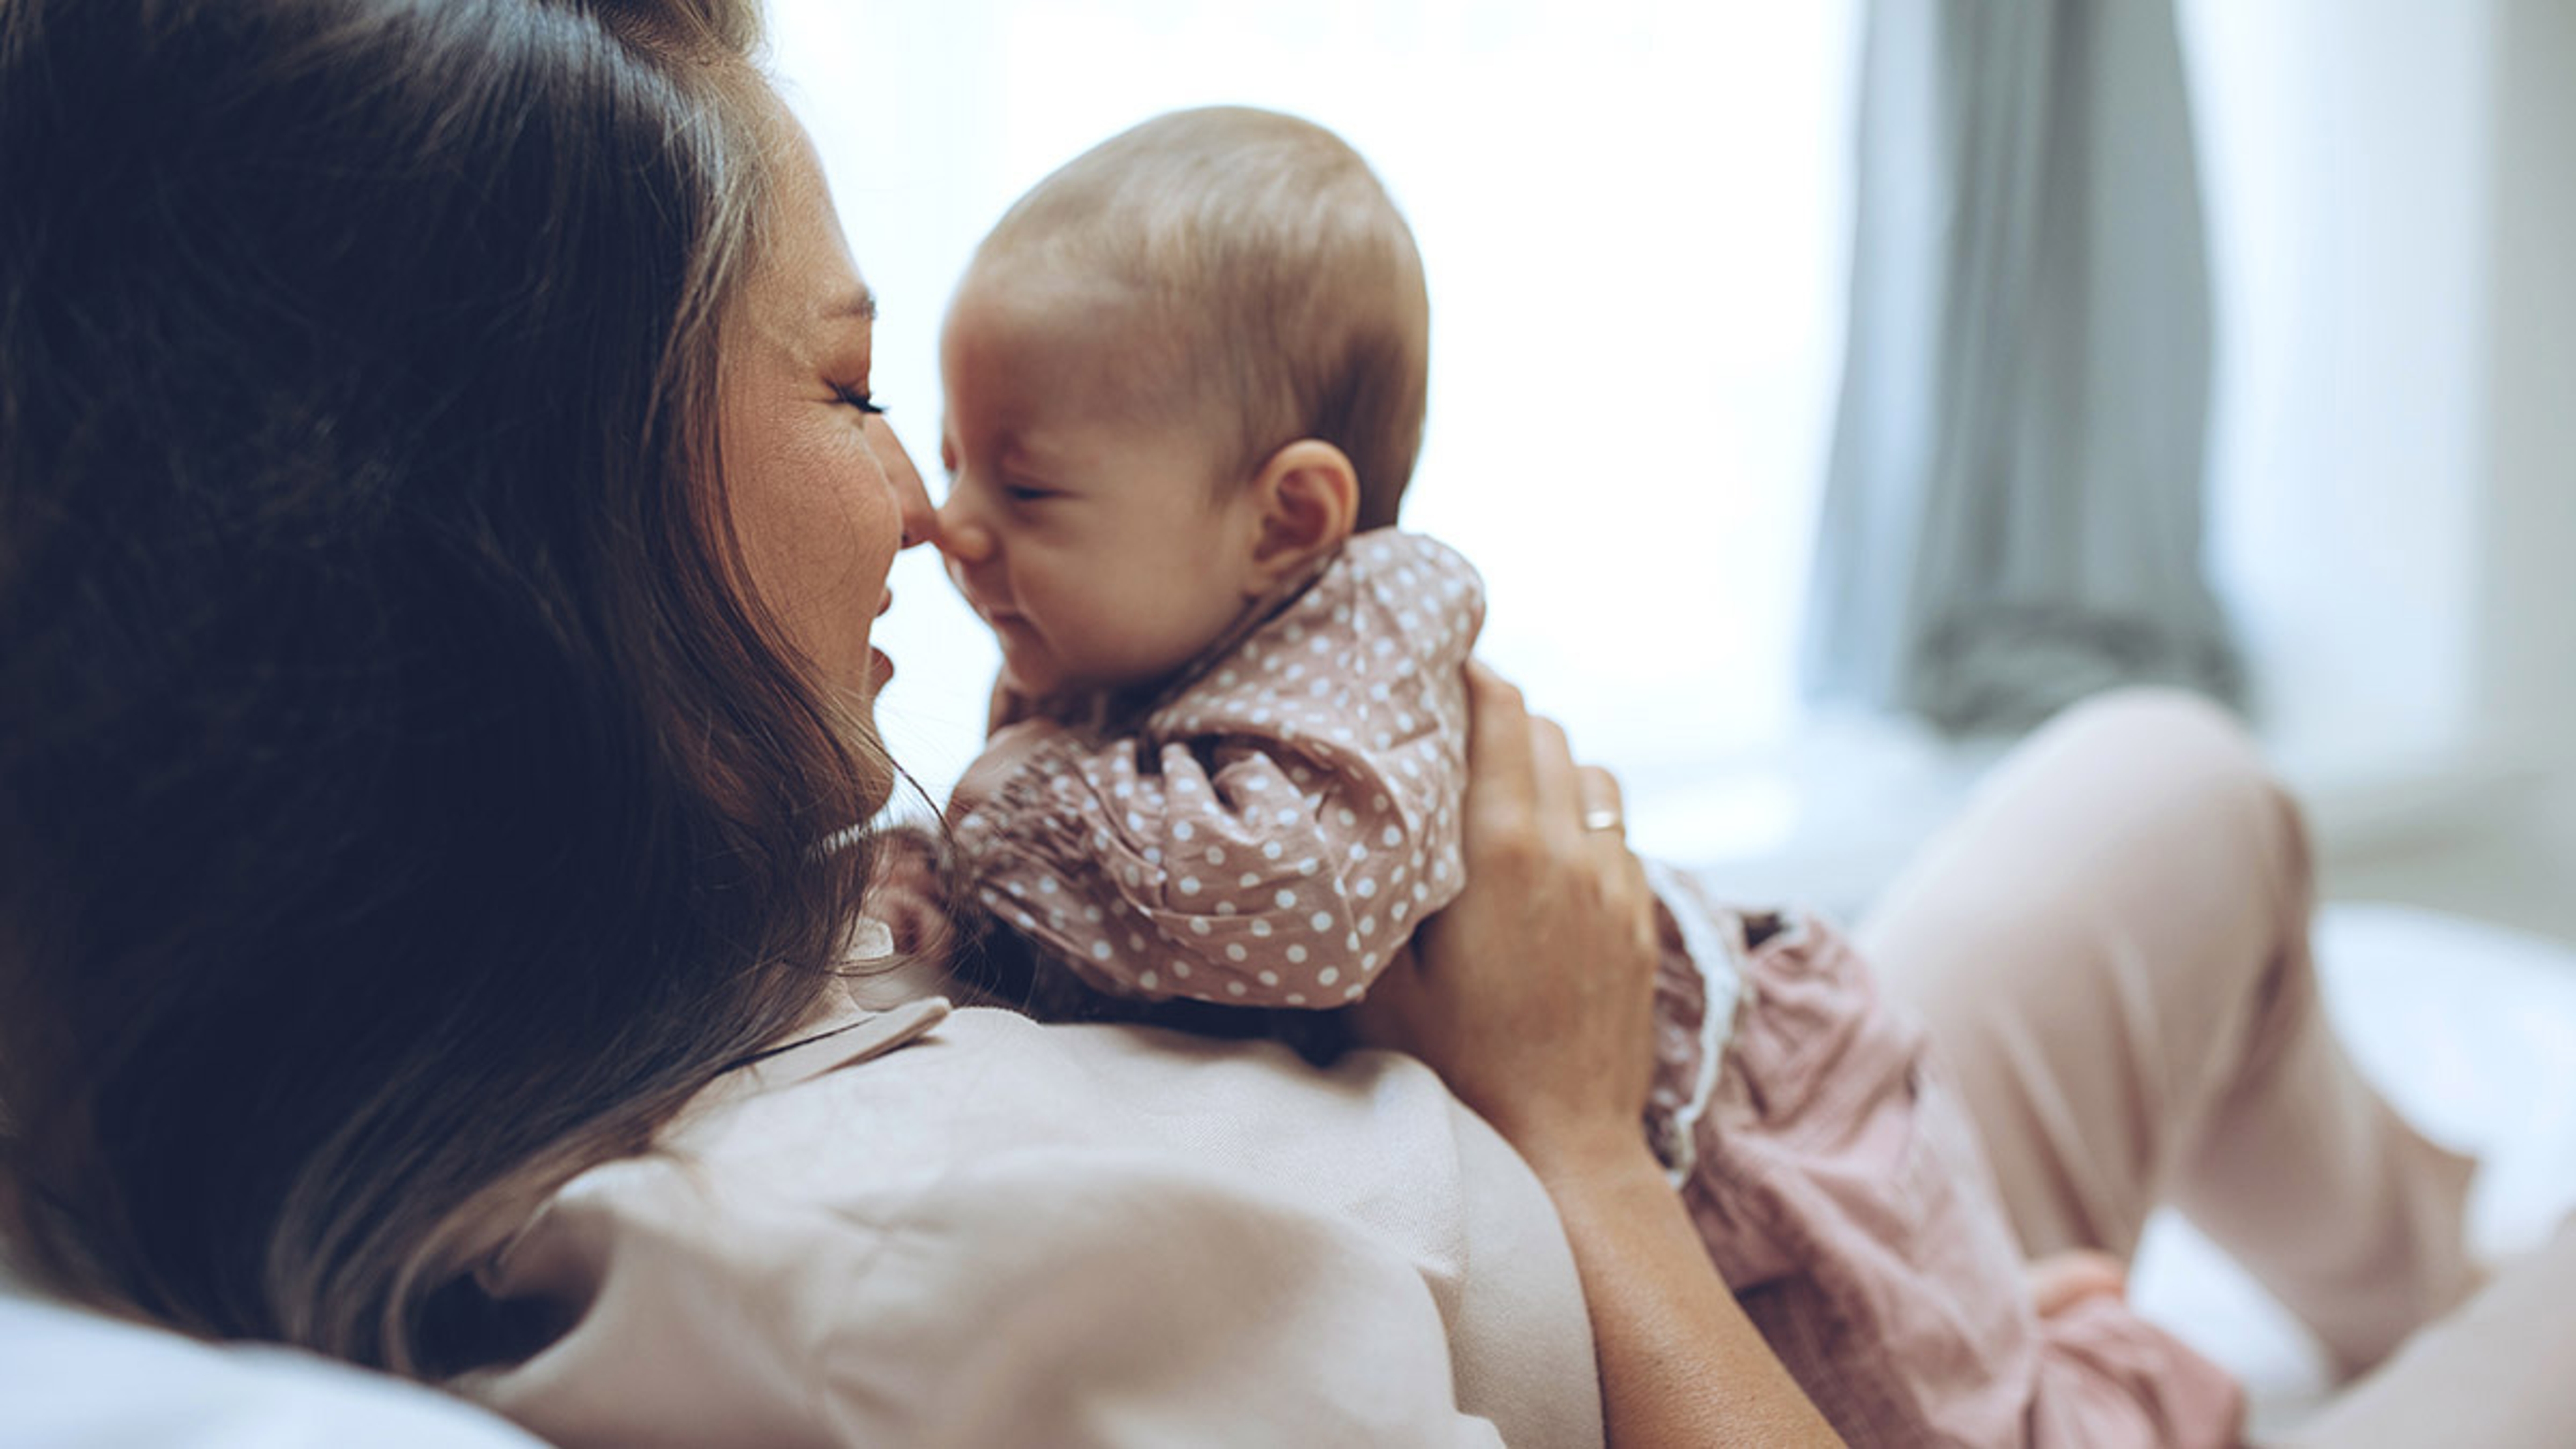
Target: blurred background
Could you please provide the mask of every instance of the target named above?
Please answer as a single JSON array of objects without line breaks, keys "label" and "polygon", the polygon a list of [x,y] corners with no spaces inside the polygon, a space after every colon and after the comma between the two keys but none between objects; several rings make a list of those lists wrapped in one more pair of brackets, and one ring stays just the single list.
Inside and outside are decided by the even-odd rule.
[{"label": "blurred background", "polygon": [[[1418,232],[1434,300],[1431,419],[1405,522],[1460,546],[1485,572],[1493,607],[1482,651],[1626,781],[1639,847],[1726,873],[1738,893],[1856,909],[2018,730],[2066,700],[2121,678],[2183,683],[2238,703],[2312,806],[2329,895],[2431,904],[2576,941],[2576,265],[2576,6],[2544,0],[2193,0],[1938,8],[1908,0],[958,0],[936,7],[853,0],[771,0],[775,61],[822,151],[861,266],[882,298],[875,384],[919,461],[936,460],[938,316],[974,243],[1014,196],[1082,148],[1157,111],[1218,101],[1275,106],[1333,126],[1372,160]],[[927,557],[906,558],[880,639],[902,669],[879,714],[897,755],[937,800],[976,750],[994,649]]]}]

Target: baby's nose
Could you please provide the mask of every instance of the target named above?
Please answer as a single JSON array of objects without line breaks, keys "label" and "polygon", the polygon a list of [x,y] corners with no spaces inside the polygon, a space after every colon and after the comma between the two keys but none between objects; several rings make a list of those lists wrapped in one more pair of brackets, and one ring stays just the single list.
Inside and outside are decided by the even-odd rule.
[{"label": "baby's nose", "polygon": [[975,565],[990,561],[996,550],[996,539],[991,529],[977,520],[957,500],[953,499],[937,511],[936,545],[952,562],[962,565]]}]

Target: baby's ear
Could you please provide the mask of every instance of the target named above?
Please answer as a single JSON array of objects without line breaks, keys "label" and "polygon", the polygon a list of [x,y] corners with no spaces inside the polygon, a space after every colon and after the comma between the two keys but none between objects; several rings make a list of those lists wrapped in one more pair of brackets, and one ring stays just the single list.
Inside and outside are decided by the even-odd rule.
[{"label": "baby's ear", "polygon": [[1251,560],[1255,576],[1248,593],[1265,593],[1345,541],[1353,531],[1358,502],[1355,469],[1343,451],[1329,442],[1310,438],[1289,443],[1270,455],[1251,485],[1260,528]]}]

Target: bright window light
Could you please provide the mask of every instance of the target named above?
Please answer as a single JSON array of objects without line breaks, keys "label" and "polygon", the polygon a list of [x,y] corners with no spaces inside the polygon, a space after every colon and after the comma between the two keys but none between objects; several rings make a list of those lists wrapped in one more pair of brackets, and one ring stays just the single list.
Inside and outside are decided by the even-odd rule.
[{"label": "bright window light", "polygon": [[[1292,111],[1333,127],[1372,161],[1417,229],[1434,312],[1430,425],[1404,521],[1459,546],[1486,574],[1492,608],[1483,652],[1636,792],[1691,779],[1777,743],[1793,726],[1792,651],[1841,345],[1854,5],[1693,0],[1322,0],[1040,0],[905,6],[849,0],[771,0],[774,63],[824,156],[860,265],[884,300],[875,380],[918,461],[935,462],[937,316],[974,243],[1008,202],[1058,163],[1131,123],[1173,107],[1229,101]],[[890,745],[937,799],[976,750],[994,651],[927,558],[906,559],[880,637],[903,673],[879,710]]]}]

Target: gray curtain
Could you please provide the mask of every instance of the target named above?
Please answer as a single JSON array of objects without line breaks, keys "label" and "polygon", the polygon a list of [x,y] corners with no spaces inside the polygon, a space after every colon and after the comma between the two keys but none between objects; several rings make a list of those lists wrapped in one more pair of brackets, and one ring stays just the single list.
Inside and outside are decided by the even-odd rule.
[{"label": "gray curtain", "polygon": [[2132,681],[2182,684],[2232,699],[2239,665],[2203,566],[2203,474],[2211,341],[2207,260],[2187,97],[2171,0],[1870,0],[1862,73],[1850,330],[1803,643],[1803,681],[1810,697],[1916,713],[1953,732],[2018,729],[2105,685]]}]

